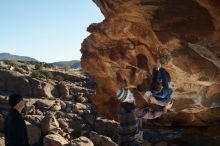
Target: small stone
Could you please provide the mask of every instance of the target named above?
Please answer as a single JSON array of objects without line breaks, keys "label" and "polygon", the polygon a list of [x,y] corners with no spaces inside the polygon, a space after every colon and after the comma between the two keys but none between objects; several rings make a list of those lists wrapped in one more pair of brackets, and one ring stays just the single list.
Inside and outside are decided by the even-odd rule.
[{"label": "small stone", "polygon": [[64,146],[70,143],[65,139],[65,138],[58,134],[49,134],[51,135],[46,135],[43,140],[44,146]]},{"label": "small stone", "polygon": [[66,109],[66,103],[65,102],[60,100],[59,103],[60,101],[61,109],[64,110]]},{"label": "small stone", "polygon": [[59,122],[59,125],[62,130],[67,130],[69,127],[68,123],[62,120],[57,121]]},{"label": "small stone", "polygon": [[80,137],[71,141],[71,146],[94,146],[93,142],[88,138],[83,136]]},{"label": "small stone", "polygon": [[77,111],[84,110],[88,109],[87,108],[86,105],[85,105],[81,103],[76,103],[75,108]]},{"label": "small stone", "polygon": [[58,102],[56,102],[50,109],[50,110],[55,111],[59,111],[63,108],[61,108],[61,104]]}]

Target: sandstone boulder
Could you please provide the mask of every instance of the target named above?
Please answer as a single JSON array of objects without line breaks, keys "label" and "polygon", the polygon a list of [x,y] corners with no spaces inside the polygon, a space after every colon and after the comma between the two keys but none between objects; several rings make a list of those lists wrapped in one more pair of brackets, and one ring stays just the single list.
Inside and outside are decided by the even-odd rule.
[{"label": "sandstone boulder", "polygon": [[27,127],[27,131],[28,135],[29,143],[31,145],[35,144],[39,142],[41,137],[41,129],[38,127],[29,123],[30,122],[26,122]]},{"label": "sandstone boulder", "polygon": [[67,140],[58,134],[48,134],[50,135],[46,135],[43,140],[44,146],[67,146],[69,143]]},{"label": "sandstone boulder", "polygon": [[111,138],[116,144],[118,141],[118,129],[119,123],[115,121],[111,120],[105,119],[98,117],[94,123],[94,129],[96,129],[96,130],[99,134],[104,135]]},{"label": "sandstone boulder", "polygon": [[55,92],[53,96],[53,93],[55,89],[54,85],[50,84],[46,82],[41,81],[36,79],[31,79],[30,82],[31,91],[33,91],[32,96],[36,98],[43,97],[54,97],[55,94],[56,96]]},{"label": "sandstone boulder", "polygon": [[63,110],[67,109],[65,108],[67,107],[65,102],[61,100],[59,101],[60,103],[62,111]]},{"label": "sandstone boulder", "polygon": [[70,101],[65,101],[66,106],[65,111],[70,112],[72,111],[74,107],[72,102]]},{"label": "sandstone boulder", "polygon": [[41,110],[49,110],[55,103],[55,101],[53,100],[43,99],[39,99],[41,100],[36,101],[35,105],[37,106],[35,107]]},{"label": "sandstone boulder", "polygon": [[66,84],[61,83],[57,85],[57,89],[60,97],[68,97],[69,95],[69,90],[68,86],[64,85]]},{"label": "sandstone boulder", "polygon": [[53,114],[49,114],[45,116],[42,120],[40,124],[41,130],[43,135],[50,133],[54,133],[53,134],[59,133],[60,129],[59,131],[59,124],[57,120]]},{"label": "sandstone boulder", "polygon": [[220,118],[220,108],[208,108],[202,107],[196,106],[198,107],[190,107],[179,112],[170,112],[158,119],[152,120],[147,121],[147,124],[159,125],[164,126],[194,126],[198,127],[209,126],[213,126],[218,125]]},{"label": "sandstone boulder", "polygon": [[42,120],[44,117],[45,116],[39,115],[25,115],[24,117],[25,121],[27,121],[32,124],[35,125],[41,126],[40,125],[40,124]]},{"label": "sandstone boulder", "polygon": [[[155,66],[158,54],[165,56],[167,64],[164,68],[171,74],[171,81],[170,85],[174,92],[172,97],[176,99],[181,98],[185,100],[192,99],[200,95],[202,99],[208,99],[204,102],[206,106],[216,106],[216,103],[212,104],[212,101],[219,102],[217,92],[217,87],[210,89],[209,87],[220,82],[220,35],[219,31],[220,25],[220,2],[216,0],[189,0],[185,1],[169,0],[155,0],[124,1],[110,0],[106,1],[98,0],[94,0],[96,4],[100,9],[105,18],[102,22],[90,25],[87,30],[91,33],[84,41],[81,48],[82,55],[81,60],[81,65],[83,69],[94,77],[97,83],[96,97],[93,100],[97,110],[108,117],[116,120],[117,108],[111,108],[118,104],[115,96],[117,89],[131,85],[136,86],[140,91],[144,91],[148,90],[151,77],[152,70]],[[180,101],[176,107],[183,105]],[[200,27],[195,27],[199,21]]]},{"label": "sandstone boulder", "polygon": [[86,137],[82,136],[78,138],[71,141],[71,146],[94,146],[93,142],[89,139]]},{"label": "sandstone boulder", "polygon": [[86,97],[80,96],[76,98],[76,101],[81,103],[85,103],[89,101],[88,100]]},{"label": "sandstone boulder", "polygon": [[87,106],[84,104],[80,103],[76,103],[75,108],[76,111],[83,111],[87,110]]},{"label": "sandstone boulder", "polygon": [[71,136],[72,135],[74,137],[79,137],[81,133],[81,131],[86,125],[83,120],[84,119],[77,118],[73,118],[72,122],[70,123],[70,127],[72,130]]},{"label": "sandstone boulder", "polygon": [[57,97],[56,92],[55,86],[51,84],[37,79],[34,79],[14,71],[12,71],[0,70],[0,90],[18,93],[26,97],[33,97],[37,98],[42,97]]},{"label": "sandstone boulder", "polygon": [[56,100],[54,104],[50,109],[50,110],[55,111],[60,111],[62,109],[61,102]]},{"label": "sandstone boulder", "polygon": [[32,92],[29,82],[28,78],[27,78],[23,75],[17,72],[12,71],[10,72],[11,71],[0,70],[0,90],[6,91],[19,93],[24,96],[30,96],[32,95],[31,90]]},{"label": "sandstone boulder", "polygon": [[118,146],[118,144],[117,144],[111,140],[111,138],[101,135],[100,135],[95,132],[90,132],[89,135],[90,140],[91,139],[94,144],[94,145],[101,146]]},{"label": "sandstone boulder", "polygon": [[68,131],[69,127],[68,123],[64,121],[61,119],[59,120],[58,121],[59,125],[61,129],[66,131],[67,129]]}]

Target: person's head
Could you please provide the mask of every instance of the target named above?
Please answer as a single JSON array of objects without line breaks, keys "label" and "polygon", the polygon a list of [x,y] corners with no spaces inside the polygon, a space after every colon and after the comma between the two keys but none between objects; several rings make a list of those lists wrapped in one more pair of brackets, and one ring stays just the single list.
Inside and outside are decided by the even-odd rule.
[{"label": "person's head", "polygon": [[25,104],[21,95],[17,94],[11,94],[9,97],[9,103],[12,108],[16,109],[21,112],[22,110],[25,106]]},{"label": "person's head", "polygon": [[157,60],[156,64],[157,62],[157,67],[160,67],[164,65],[167,65],[171,59],[170,55],[167,53],[163,53],[165,54],[160,54],[157,56]]},{"label": "person's head", "polygon": [[126,102],[130,103],[134,103],[134,96],[132,92],[127,88],[121,88],[123,89],[119,89],[116,94],[117,99],[122,103]]},{"label": "person's head", "polygon": [[117,99],[120,101],[120,107],[124,109],[126,110],[124,111],[131,112],[134,108],[135,110],[135,100],[132,92],[127,88],[121,88],[123,89],[119,89],[116,94]]}]

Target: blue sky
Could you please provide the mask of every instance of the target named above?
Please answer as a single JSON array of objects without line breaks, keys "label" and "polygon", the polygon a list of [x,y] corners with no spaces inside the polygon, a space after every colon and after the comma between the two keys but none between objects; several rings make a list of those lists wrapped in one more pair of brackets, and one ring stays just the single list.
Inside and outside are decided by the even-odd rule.
[{"label": "blue sky", "polygon": [[40,61],[51,62],[58,61],[75,60],[79,60],[81,56],[80,50],[82,41],[90,34],[86,30],[88,26],[92,23],[101,22],[104,18],[99,9],[92,0],[0,0],[0,53],[4,52],[11,53],[16,55],[29,56],[35,58]]}]

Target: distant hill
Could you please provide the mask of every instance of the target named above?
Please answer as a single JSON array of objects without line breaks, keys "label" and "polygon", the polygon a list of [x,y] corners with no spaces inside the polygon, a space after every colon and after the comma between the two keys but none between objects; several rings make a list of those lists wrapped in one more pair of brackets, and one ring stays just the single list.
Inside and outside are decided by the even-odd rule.
[{"label": "distant hill", "polygon": [[27,61],[39,61],[35,59],[30,57],[24,56],[20,56],[7,53],[0,53],[0,60],[12,60]]},{"label": "distant hill", "polygon": [[75,60],[71,61],[63,61],[51,63],[52,64],[59,67],[65,67],[76,68],[80,68],[81,67],[80,62],[81,61]]},{"label": "distant hill", "polygon": [[[0,60],[9,60],[24,61],[35,61],[39,62],[39,61],[33,58],[25,56],[20,56],[7,53],[0,53]],[[50,64],[60,67],[67,67],[74,68],[76,69],[81,67],[80,62],[81,61],[75,60],[71,61],[62,61],[51,63]]]}]

